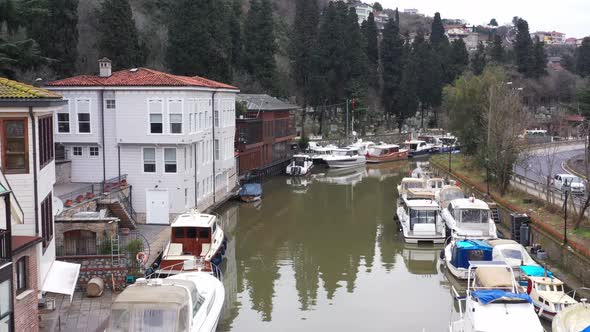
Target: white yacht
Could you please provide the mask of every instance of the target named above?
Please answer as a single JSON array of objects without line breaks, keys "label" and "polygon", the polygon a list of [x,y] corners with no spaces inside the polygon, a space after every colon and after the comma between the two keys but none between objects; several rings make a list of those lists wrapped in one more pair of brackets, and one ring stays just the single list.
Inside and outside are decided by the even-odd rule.
[{"label": "white yacht", "polygon": [[522,292],[516,282],[512,269],[503,262],[484,262],[472,261],[468,273],[468,284],[463,306],[457,291],[453,288],[456,298],[460,301],[459,306],[460,318],[450,324],[449,331],[454,332],[506,332],[510,331],[529,332],[543,332],[544,330],[536,313],[529,295]]},{"label": "white yacht", "polygon": [[224,233],[217,223],[217,216],[209,214],[198,213],[195,209],[190,212],[179,215],[171,225],[171,236],[170,240],[163,251],[159,269],[157,273],[166,275],[175,274],[188,270],[209,271],[215,273],[217,267],[221,264],[227,245]]},{"label": "white yacht", "polygon": [[339,148],[334,150],[331,155],[324,158],[329,168],[345,168],[361,166],[366,164],[366,158],[364,154],[360,152],[359,148],[355,147],[350,147],[346,148]]},{"label": "white yacht", "polygon": [[492,218],[488,204],[471,196],[470,198],[458,199],[453,200],[442,210],[441,215],[446,224],[448,233],[454,238],[459,239],[497,239],[497,231],[496,226]]},{"label": "white yacht", "polygon": [[310,173],[313,166],[313,159],[309,155],[301,154],[295,154],[291,162],[286,168],[286,174],[294,176],[301,176],[306,175]]},{"label": "white yacht", "polygon": [[441,219],[439,213],[440,209],[437,203],[431,199],[408,199],[407,196],[397,208],[397,217],[402,229],[405,242],[410,243],[444,243],[445,240],[444,223]]},{"label": "white yacht", "polygon": [[447,207],[452,200],[465,198],[465,195],[462,189],[456,185],[444,185],[435,195],[435,199],[441,207]]},{"label": "white yacht", "polygon": [[552,324],[552,332],[586,332],[590,330],[590,305],[584,297],[580,303],[566,307],[554,317]]},{"label": "white yacht", "polygon": [[308,148],[309,154],[312,160],[315,165],[327,165],[324,158],[331,155],[334,150],[338,147],[330,144],[325,146],[320,146],[315,142],[309,142],[309,146]]},{"label": "white yacht", "polygon": [[409,150],[408,155],[410,158],[419,156],[423,155],[427,155],[431,153],[432,149],[432,144],[430,144],[422,140],[412,140],[410,141],[406,141],[405,144],[407,149]]},{"label": "white yacht", "polygon": [[411,177],[404,177],[401,181],[399,185],[397,186],[398,196],[398,200],[403,199],[403,198],[407,193],[409,189],[421,189],[426,190],[426,183],[423,179]]},{"label": "white yacht", "polygon": [[118,295],[111,307],[111,314],[107,331],[119,332],[134,331],[160,331],[197,332],[212,332],[216,331],[225,297],[225,290],[223,284],[216,278],[204,272],[187,272],[164,279],[139,279]]},{"label": "white yacht", "polygon": [[492,248],[487,242],[480,240],[451,240],[445,247],[443,253],[444,259],[443,261],[448,271],[457,278],[465,280],[468,279],[469,265],[469,261],[493,261]]},{"label": "white yacht", "polygon": [[366,155],[368,153],[369,149],[375,146],[376,146],[374,142],[368,141],[363,141],[362,139],[358,139],[356,142],[348,146],[349,148],[358,149],[360,154]]}]

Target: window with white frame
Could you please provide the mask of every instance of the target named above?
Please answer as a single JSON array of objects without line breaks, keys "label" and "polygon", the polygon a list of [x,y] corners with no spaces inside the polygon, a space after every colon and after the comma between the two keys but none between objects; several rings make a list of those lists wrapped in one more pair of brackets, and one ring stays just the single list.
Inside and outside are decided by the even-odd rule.
[{"label": "window with white frame", "polygon": [[218,128],[220,124],[219,111],[217,110],[215,110],[214,115],[214,127],[217,128]]},{"label": "window with white frame", "polygon": [[89,147],[89,155],[92,157],[98,157],[99,155],[99,147],[91,146],[93,147]]},{"label": "window with white frame", "polygon": [[184,147],[183,148],[183,160],[184,170],[186,171],[188,169],[187,166],[187,150],[186,146]]},{"label": "window with white frame", "polygon": [[70,115],[66,105],[66,109],[57,113],[57,119],[58,133],[70,133]]},{"label": "window with white frame", "polygon": [[163,134],[163,101],[159,99],[151,99],[148,101],[149,121],[149,133],[154,134]]},{"label": "window with white frame", "polygon": [[143,148],[143,172],[146,173],[156,173],[156,149],[154,148]]},{"label": "window with white frame", "polygon": [[188,132],[191,133],[193,132],[193,113],[189,113],[189,119],[188,128]]},{"label": "window with white frame", "polygon": [[181,134],[183,131],[183,117],[182,100],[178,99],[168,99],[169,125],[169,134]]},{"label": "window with white frame", "polygon": [[167,173],[176,173],[177,171],[177,163],[176,152],[176,148],[164,148],[164,172]]},{"label": "window with white frame", "polygon": [[217,139],[215,139],[214,142],[214,156],[215,160],[219,160],[220,154],[219,140]]},{"label": "window with white frame", "polygon": [[83,148],[80,146],[75,146],[72,148],[72,152],[73,156],[82,156],[83,154]]},{"label": "window with white frame", "polygon": [[105,103],[106,105],[106,109],[114,109],[116,108],[116,104],[115,99],[106,99]]},{"label": "window with white frame", "polygon": [[78,127],[78,133],[91,133],[91,129],[90,106],[90,99],[76,99],[76,108]]}]

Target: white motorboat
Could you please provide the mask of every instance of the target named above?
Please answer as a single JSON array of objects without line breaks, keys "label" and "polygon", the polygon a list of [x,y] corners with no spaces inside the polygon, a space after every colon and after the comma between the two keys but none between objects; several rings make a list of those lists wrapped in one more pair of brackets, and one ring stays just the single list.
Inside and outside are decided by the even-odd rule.
[{"label": "white motorboat", "polygon": [[535,262],[523,246],[519,243],[513,240],[507,239],[494,239],[487,242],[493,247],[493,259],[496,261],[502,261],[512,267],[516,276],[520,278],[520,266],[533,266],[540,267],[540,265]]},{"label": "white motorboat", "polygon": [[218,224],[216,215],[198,213],[197,211],[193,210],[189,212],[179,215],[171,225],[171,238],[163,251],[159,269],[157,273],[168,275],[192,270],[216,272],[217,268],[221,263],[227,245],[224,233]]},{"label": "white motorboat", "polygon": [[451,152],[452,153],[459,152],[460,150],[460,146],[458,142],[456,137],[451,135],[448,135],[438,138],[439,141],[438,146],[434,147],[435,152],[443,153],[447,153]]},{"label": "white motorboat", "polygon": [[[535,312],[532,300],[528,294],[522,292],[516,283],[512,269],[503,262],[481,262],[475,261],[470,264],[468,275],[468,286],[464,300],[464,307],[462,302],[459,303],[460,318],[449,325],[449,332],[504,332],[510,331],[529,332],[540,332],[544,331],[538,316]],[[461,301],[457,291],[453,288],[456,298]]]},{"label": "white motorboat", "polygon": [[406,141],[405,144],[407,149],[409,150],[408,155],[411,158],[430,154],[432,150],[432,144],[430,144],[422,140],[413,140],[409,141]]},{"label": "white motorboat", "polygon": [[313,166],[313,159],[309,155],[301,154],[295,154],[291,162],[286,168],[286,174],[294,176],[301,176],[306,175],[310,173]]},{"label": "white motorboat", "polygon": [[443,207],[447,207],[452,200],[465,198],[465,194],[461,188],[455,185],[444,185],[441,190],[435,193],[435,199],[439,204],[439,206]]},{"label": "white motorboat", "polygon": [[399,185],[397,186],[398,196],[398,200],[404,199],[403,198],[409,189],[422,189],[426,190],[426,183],[423,179],[411,177],[404,177],[401,181]]},{"label": "white motorboat", "polygon": [[552,324],[552,332],[586,332],[590,331],[590,303],[587,303],[587,299],[581,299],[581,302],[567,307],[559,312],[554,318]]},{"label": "white motorboat", "polygon": [[439,214],[440,209],[437,203],[431,199],[408,199],[407,196],[397,208],[397,217],[402,230],[405,242],[410,243],[444,243],[445,239],[444,224]]},{"label": "white motorboat", "polygon": [[458,279],[468,279],[469,265],[469,261],[492,261],[492,247],[486,242],[482,240],[452,240],[444,247],[444,263],[448,271]]},{"label": "white motorboat", "polygon": [[368,141],[363,141],[362,139],[358,139],[357,141],[352,144],[348,146],[349,148],[358,149],[360,154],[366,155],[368,153],[369,149],[375,146],[376,146],[374,142]]},{"label": "white motorboat", "polygon": [[426,179],[426,186],[427,190],[430,190],[434,195],[436,197],[445,185],[445,179],[441,178],[433,177]]},{"label": "white motorboat", "polygon": [[448,236],[449,235],[456,239],[497,239],[497,231],[496,226],[492,218],[489,206],[483,201],[470,197],[471,198],[456,199],[449,202],[447,206],[443,208],[441,215],[445,222],[447,227]]},{"label": "white motorboat", "polygon": [[204,272],[188,272],[163,279],[139,279],[118,295],[111,307],[111,314],[107,331],[119,332],[136,331],[162,331],[197,332],[211,332],[216,331],[225,297],[225,290],[223,284],[216,278]]},{"label": "white motorboat", "polygon": [[366,158],[364,154],[360,152],[359,148],[347,147],[349,148],[341,148],[335,149],[331,155],[324,158],[329,168],[345,168],[361,166],[366,164]]},{"label": "white motorboat", "polygon": [[546,319],[551,320],[560,312],[565,308],[571,305],[578,303],[574,298],[566,294],[564,290],[564,283],[545,268],[539,266],[529,265],[519,266],[520,273],[519,283],[524,291],[529,294],[533,301],[536,310],[540,316]]},{"label": "white motorboat", "polygon": [[330,144],[323,147],[316,144],[316,142],[309,142],[309,146],[308,148],[309,154],[312,160],[315,165],[327,165],[324,158],[331,155],[334,150],[339,147]]}]

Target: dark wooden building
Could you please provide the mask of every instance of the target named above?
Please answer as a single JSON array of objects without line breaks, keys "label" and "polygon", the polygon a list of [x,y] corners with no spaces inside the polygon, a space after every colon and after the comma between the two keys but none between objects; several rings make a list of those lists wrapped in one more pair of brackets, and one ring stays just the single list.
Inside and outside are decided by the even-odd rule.
[{"label": "dark wooden building", "polygon": [[235,147],[238,152],[239,175],[243,175],[254,170],[274,172],[282,167],[291,157],[291,143],[295,137],[294,112],[300,107],[285,102],[265,94],[239,94],[235,97],[237,102],[245,103],[248,111],[245,115],[241,115],[236,118],[236,124]]}]

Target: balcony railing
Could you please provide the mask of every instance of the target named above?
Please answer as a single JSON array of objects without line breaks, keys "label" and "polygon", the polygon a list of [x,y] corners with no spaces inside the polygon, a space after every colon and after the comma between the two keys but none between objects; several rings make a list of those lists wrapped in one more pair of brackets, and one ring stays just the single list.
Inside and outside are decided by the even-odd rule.
[{"label": "balcony railing", "polygon": [[0,230],[0,265],[2,265],[6,263],[7,262],[11,261],[11,235],[9,231],[5,230]]},{"label": "balcony railing", "polygon": [[125,174],[120,177],[115,177],[102,182],[97,183],[93,183],[77,189],[71,192],[63,194],[58,197],[64,202],[66,208],[82,203],[88,200],[94,199],[94,197],[98,197],[105,193],[111,192],[127,185],[126,179],[127,175]]}]

